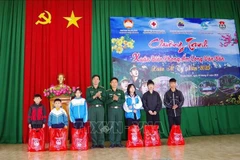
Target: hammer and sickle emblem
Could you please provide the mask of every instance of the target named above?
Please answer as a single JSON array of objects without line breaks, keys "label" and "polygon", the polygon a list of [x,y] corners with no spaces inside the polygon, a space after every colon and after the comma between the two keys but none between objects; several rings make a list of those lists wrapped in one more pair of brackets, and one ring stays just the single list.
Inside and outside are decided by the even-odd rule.
[{"label": "hammer and sickle emblem", "polygon": [[[51,22],[51,14],[47,11],[46,10],[38,16],[39,18],[45,20],[43,21],[38,20],[35,24],[37,25],[40,24],[44,25],[52,23]],[[45,16],[45,13],[47,13],[48,17]]]}]

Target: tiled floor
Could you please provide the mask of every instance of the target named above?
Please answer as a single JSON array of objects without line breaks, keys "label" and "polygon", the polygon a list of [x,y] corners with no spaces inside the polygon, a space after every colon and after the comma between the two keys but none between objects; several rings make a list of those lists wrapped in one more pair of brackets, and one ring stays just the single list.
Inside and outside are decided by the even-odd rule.
[{"label": "tiled floor", "polygon": [[[87,151],[73,151],[51,152],[47,151],[43,152],[33,153],[27,152],[27,144],[0,144],[0,160],[20,160],[24,159],[41,160],[50,160],[48,159],[57,160],[69,160],[74,159],[81,160],[79,159],[88,160],[119,160],[132,159],[139,160],[143,159],[164,160],[240,160],[240,134],[235,135],[208,136],[206,136],[185,138],[186,144],[185,146],[172,146],[170,147],[166,145],[166,139],[162,139],[162,146],[158,147],[132,148],[117,148],[91,149]],[[105,145],[108,146],[108,144]]]}]

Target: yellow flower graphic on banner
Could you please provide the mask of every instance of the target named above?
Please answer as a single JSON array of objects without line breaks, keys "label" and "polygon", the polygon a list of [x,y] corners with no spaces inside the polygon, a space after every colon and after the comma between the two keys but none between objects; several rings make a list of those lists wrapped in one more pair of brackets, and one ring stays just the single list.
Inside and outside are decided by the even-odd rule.
[{"label": "yellow flower graphic on banner", "polygon": [[111,39],[112,47],[112,52],[114,51],[119,54],[120,54],[126,49],[133,49],[134,47],[134,45],[135,41],[128,36],[130,35],[125,35],[127,36],[122,36],[119,38],[113,38]]},{"label": "yellow flower graphic on banner", "polygon": [[120,54],[121,53],[123,52],[123,48],[122,47],[118,47],[116,50],[116,52]]}]

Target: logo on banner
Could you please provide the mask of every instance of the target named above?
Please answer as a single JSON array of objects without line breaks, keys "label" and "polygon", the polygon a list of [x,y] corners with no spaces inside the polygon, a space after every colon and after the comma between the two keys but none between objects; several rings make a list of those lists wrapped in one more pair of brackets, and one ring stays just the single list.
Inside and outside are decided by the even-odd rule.
[{"label": "logo on banner", "polygon": [[[39,24],[44,25],[52,23],[51,22],[51,17],[52,19],[50,12],[49,12],[45,10],[45,11],[39,14],[38,18],[42,19],[40,20],[38,20],[35,24],[37,25]],[[47,13],[47,17],[46,14],[45,13]]]},{"label": "logo on banner", "polygon": [[125,28],[130,29],[132,28],[134,24],[132,20],[130,19],[125,19],[123,23],[123,24]]},{"label": "logo on banner", "polygon": [[180,20],[179,22],[178,20],[177,26],[179,29],[183,29],[185,26],[184,21]]},{"label": "logo on banner", "polygon": [[207,30],[208,28],[208,26],[209,22],[202,22],[201,25],[202,29]]},{"label": "logo on banner", "polygon": [[156,29],[158,26],[158,24],[156,20],[150,20],[149,22],[149,26],[154,29]]},{"label": "logo on banner", "polygon": [[224,21],[220,21],[219,24],[219,28],[222,29],[226,29],[226,25]]}]

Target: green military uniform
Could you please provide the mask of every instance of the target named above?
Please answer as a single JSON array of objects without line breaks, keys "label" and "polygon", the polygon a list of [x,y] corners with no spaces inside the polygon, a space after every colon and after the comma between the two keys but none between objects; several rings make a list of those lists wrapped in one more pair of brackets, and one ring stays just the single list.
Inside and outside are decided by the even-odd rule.
[{"label": "green military uniform", "polygon": [[[119,89],[116,89],[116,91],[113,91],[112,89],[108,89],[106,93],[106,103],[108,107],[108,118],[110,130],[109,135],[109,139],[111,144],[114,145],[120,145],[121,143],[121,137],[123,130],[123,105],[125,101],[125,95],[123,91]],[[113,100],[113,96],[114,94],[118,96],[118,101]]]},{"label": "green military uniform", "polygon": [[[104,145],[104,133],[103,129],[104,123],[104,104],[106,96],[106,92],[104,88],[101,86],[97,86],[99,87],[95,88],[92,86],[91,86],[87,88],[86,95],[86,99],[90,107],[89,110],[89,117],[91,128],[91,132],[92,144],[95,146],[100,145]],[[101,98],[93,98],[94,96],[98,91],[102,92],[101,94]]]}]

